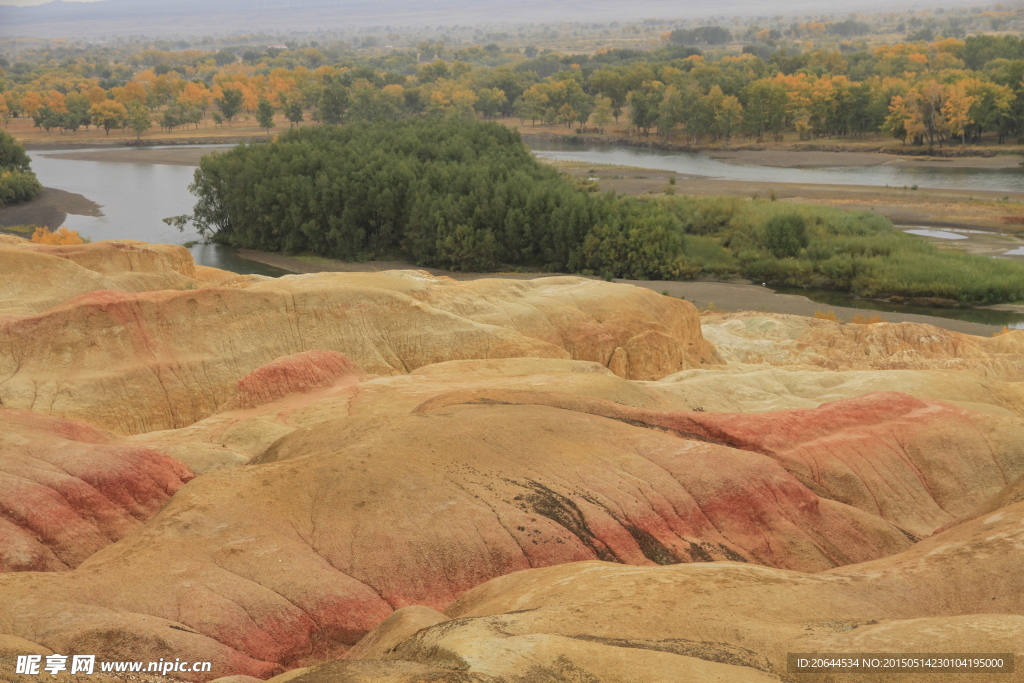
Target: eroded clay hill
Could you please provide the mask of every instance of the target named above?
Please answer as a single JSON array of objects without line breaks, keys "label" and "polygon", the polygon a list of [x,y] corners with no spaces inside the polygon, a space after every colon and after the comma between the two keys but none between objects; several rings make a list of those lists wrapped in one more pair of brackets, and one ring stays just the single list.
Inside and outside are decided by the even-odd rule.
[{"label": "eroded clay hill", "polygon": [[[223,467],[195,479],[139,531],[91,556],[75,572],[9,574],[0,578],[0,615],[33,615],[0,623],[4,632],[60,652],[90,644],[111,657],[158,659],[182,648],[215,662],[218,669],[262,676],[340,656],[395,609],[416,604],[443,611],[468,589],[517,570],[595,559],[641,566],[726,560],[808,573],[883,558],[911,550],[914,542],[984,506],[1024,473],[1024,432],[1017,417],[979,413],[898,393],[877,393],[799,410],[754,414],[729,414],[675,409],[648,384],[624,380],[595,364],[552,359],[450,362],[404,376],[369,378],[336,360],[337,383],[287,394],[269,403],[226,411],[186,430],[200,443],[223,422],[238,434],[279,426],[248,467]],[[296,359],[253,374],[259,378],[303,359]]]},{"label": "eroded clay hill", "polygon": [[126,536],[164,506],[193,475],[186,465],[161,453],[121,442],[116,436],[82,423],[71,422],[27,411],[0,409],[0,571],[53,571],[75,567],[98,550]]},{"label": "eroded clay hill", "polygon": [[[0,244],[4,291],[14,292],[11,301],[31,300],[35,315],[16,315],[24,311],[11,303],[0,319],[0,401],[7,407],[40,410],[69,419],[82,419],[124,435],[186,426],[213,413],[230,397],[239,378],[277,358],[304,351],[319,350],[342,352],[370,374],[396,374],[441,361],[470,358],[547,357],[597,361],[627,379],[656,379],[686,368],[720,362],[711,345],[704,341],[695,309],[690,304],[636,288],[571,277],[546,278],[530,281],[484,280],[462,283],[417,272],[369,273],[330,273],[230,282],[230,286],[206,286],[219,278],[209,273],[198,286],[187,266],[161,252],[146,258],[123,258],[148,249],[118,242],[38,250],[22,244]],[[163,288],[155,291],[133,280],[137,261],[147,268],[145,283],[160,277]],[[133,287],[113,286],[116,279],[133,281]]]},{"label": "eroded clay hill", "polygon": [[728,362],[780,366],[809,365],[834,370],[877,369],[881,370],[930,369],[970,370],[984,376],[1015,382],[1024,381],[1024,365],[1020,362],[1024,352],[1024,331],[1016,330],[990,338],[968,335],[917,323],[845,324],[838,322],[791,315],[740,312],[723,314],[705,314],[702,321],[704,333]]},{"label": "eroded clay hill", "polygon": [[[320,665],[290,679],[297,683],[337,681],[632,681],[768,681],[787,680],[834,681],[836,677],[811,674],[786,677],[788,652],[964,652],[1015,653],[1018,661],[1024,648],[1024,580],[1019,568],[1024,559],[1024,503],[1017,503],[923,541],[900,555],[812,575],[733,563],[637,567],[588,562],[520,572],[495,579],[465,594],[442,614],[412,607],[395,613],[350,654],[352,659]],[[850,680],[879,682],[913,680],[972,681],[1022,681],[1024,676],[1018,667],[1014,674],[848,674]]]},{"label": "eroded clay hill", "polygon": [[[1014,651],[1024,639],[1024,591],[1018,571],[1024,549],[1024,397],[1019,333],[984,339],[918,326],[852,325],[758,314],[704,319],[711,347],[690,304],[631,287],[574,278],[458,283],[413,272],[265,279],[191,270],[157,249],[146,268],[187,278],[184,288],[51,292],[38,272],[40,311],[0,313],[0,425],[0,530],[26,550],[0,556],[0,651],[94,653],[111,660],[188,657],[213,662],[213,674],[186,676],[197,681],[232,674],[267,678],[301,666],[300,682],[778,680],[788,651],[913,649]],[[126,282],[128,269],[92,261],[101,250],[134,253],[148,246],[98,244],[67,254],[8,248]]]}]

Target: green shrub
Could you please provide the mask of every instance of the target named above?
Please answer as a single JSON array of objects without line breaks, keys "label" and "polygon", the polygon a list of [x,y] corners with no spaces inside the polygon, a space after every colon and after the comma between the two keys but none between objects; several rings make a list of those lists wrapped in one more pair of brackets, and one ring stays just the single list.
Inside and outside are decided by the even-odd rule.
[{"label": "green shrub", "polygon": [[809,242],[807,235],[806,222],[799,214],[790,214],[786,215],[776,215],[767,220],[764,227],[764,245],[777,258],[795,257],[799,254],[800,250],[807,247]]},{"label": "green shrub", "polygon": [[6,132],[0,131],[0,206],[4,206],[33,199],[41,193],[42,187],[31,170],[29,157],[21,146]]},{"label": "green shrub", "polygon": [[0,172],[0,207],[33,199],[41,193],[43,187],[31,171],[8,170]]}]

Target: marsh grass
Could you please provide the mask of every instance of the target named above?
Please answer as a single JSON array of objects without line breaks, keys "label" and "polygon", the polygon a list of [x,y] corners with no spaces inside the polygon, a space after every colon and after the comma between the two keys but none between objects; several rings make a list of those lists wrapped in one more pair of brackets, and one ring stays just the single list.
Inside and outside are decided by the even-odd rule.
[{"label": "marsh grass", "polygon": [[[734,198],[687,197],[663,198],[665,208],[675,214],[687,236],[684,245],[687,261],[700,266],[702,273],[718,276],[739,276],[779,285],[838,289],[865,298],[927,298],[974,306],[1024,300],[1024,263],[942,250],[925,241],[894,228],[889,220],[871,212],[853,212],[818,206],[744,201]],[[767,250],[765,227],[773,217],[785,214],[801,216],[807,227],[808,244],[795,255],[779,259]]]},{"label": "marsh grass", "polygon": [[34,233],[38,226],[34,225],[15,225],[11,226],[0,226],[1,231],[23,235],[30,236]]}]

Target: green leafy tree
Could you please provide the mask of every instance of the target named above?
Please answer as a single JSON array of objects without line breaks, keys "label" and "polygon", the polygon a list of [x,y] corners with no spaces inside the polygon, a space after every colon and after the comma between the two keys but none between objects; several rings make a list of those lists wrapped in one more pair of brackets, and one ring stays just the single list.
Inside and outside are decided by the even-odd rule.
[{"label": "green leafy tree", "polygon": [[628,99],[630,109],[629,116],[632,124],[643,131],[644,135],[648,134],[650,130],[657,122],[659,114],[659,108],[662,98],[662,91],[661,84],[657,82],[647,82],[640,89],[630,92]]},{"label": "green leafy tree", "polygon": [[396,119],[400,115],[403,100],[392,92],[389,88],[379,89],[366,79],[359,79],[354,82],[348,93],[348,118],[354,120],[375,121]]},{"label": "green leafy tree", "polygon": [[742,95],[745,114],[744,121],[747,131],[760,139],[767,133],[771,132],[776,139],[780,138],[785,122],[786,109],[788,98],[786,91],[782,86],[767,79],[762,79],[752,82],[743,88]]},{"label": "green leafy tree", "polygon": [[670,85],[665,88],[660,102],[658,106],[658,114],[657,123],[660,134],[666,139],[670,138],[674,128],[685,119],[685,107],[682,92],[674,86]]},{"label": "green leafy tree", "polygon": [[243,102],[243,94],[241,90],[237,88],[227,87],[222,87],[222,96],[216,100],[218,106],[224,119],[228,121],[229,125],[235,116],[240,112]]},{"label": "green leafy tree", "polygon": [[256,113],[256,118],[259,126],[264,129],[269,133],[270,128],[275,127],[275,123],[273,119],[274,115],[274,109],[269,100],[265,97],[260,97],[258,103]]},{"label": "green leafy tree", "polygon": [[9,134],[0,130],[0,170],[7,171],[11,170],[26,171],[30,170],[30,159],[22,146]]},{"label": "green leafy tree", "polygon": [[349,104],[349,92],[341,82],[330,76],[324,78],[324,86],[319,98],[318,117],[322,123],[333,125],[339,124],[344,120]]},{"label": "green leafy tree", "polygon": [[622,113],[622,108],[626,103],[629,92],[629,84],[625,76],[619,71],[606,68],[595,71],[589,79],[589,87],[591,92],[607,97],[611,103],[611,112],[617,122]]},{"label": "green leafy tree", "polygon": [[88,97],[83,94],[77,93],[71,93],[66,98],[66,106],[68,110],[66,117],[68,123],[74,126],[73,130],[77,130],[78,126],[83,126],[88,127],[91,123],[91,106]]},{"label": "green leafy tree", "polygon": [[139,140],[142,134],[151,128],[152,122],[150,111],[146,106],[140,103],[133,103],[128,110],[128,116],[126,122],[128,126],[136,135]]},{"label": "green leafy tree", "polygon": [[237,57],[234,51],[228,48],[224,48],[215,54],[214,58],[218,66],[223,66],[235,63],[237,59]]},{"label": "green leafy tree", "polygon": [[54,128],[60,127],[62,120],[62,115],[56,112],[48,105],[44,105],[38,109],[32,116],[35,127],[42,128],[48,133]]},{"label": "green leafy tree", "polygon": [[296,98],[286,103],[285,108],[285,114],[289,121],[291,126],[298,126],[304,119],[304,112],[301,99]]},{"label": "green leafy tree", "polygon": [[485,119],[491,119],[496,117],[502,110],[507,101],[505,92],[496,88],[482,88],[477,93],[477,100],[474,106],[476,110],[482,114]]},{"label": "green leafy tree", "polygon": [[604,96],[597,96],[595,99],[595,108],[592,117],[599,130],[603,135],[605,128],[613,121],[612,108],[612,100]]},{"label": "green leafy tree", "polygon": [[13,137],[0,130],[0,207],[33,199],[42,191],[42,187],[30,167],[30,160],[23,147],[16,142]]}]

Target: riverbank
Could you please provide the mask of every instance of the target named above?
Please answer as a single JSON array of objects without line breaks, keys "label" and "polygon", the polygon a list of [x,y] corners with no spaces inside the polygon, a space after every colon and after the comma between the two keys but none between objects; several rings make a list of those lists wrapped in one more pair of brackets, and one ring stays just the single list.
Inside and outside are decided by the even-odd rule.
[{"label": "riverbank", "polygon": [[154,149],[145,147],[113,147],[105,149],[91,149],[87,151],[73,151],[47,155],[48,158],[69,160],[168,165],[198,167],[202,157],[228,149],[223,146],[205,145]]},{"label": "riverbank", "polygon": [[275,136],[264,133],[248,135],[233,134],[223,136],[211,135],[175,137],[141,138],[115,138],[111,139],[103,138],[62,136],[58,139],[48,140],[28,140],[20,142],[27,151],[55,151],[73,149],[92,149],[96,148],[127,149],[169,146],[220,145],[233,145],[250,142],[270,141]]},{"label": "riverbank", "polygon": [[31,225],[42,226],[55,230],[64,224],[68,214],[88,216],[103,216],[102,206],[81,195],[54,188],[46,187],[36,199],[11,206],[0,207],[0,230],[7,226]]},{"label": "riverbank", "polygon": [[497,121],[518,130],[525,142],[553,142],[563,144],[617,146],[682,153],[702,153],[715,158],[750,157],[755,165],[785,167],[823,167],[879,165],[893,164],[911,167],[949,167],[952,162],[962,168],[1009,168],[1023,166],[1024,145],[957,146],[932,148],[903,145],[895,140],[878,136],[858,141],[806,141],[754,142],[737,138],[732,141],[702,141],[696,144],[686,141],[667,141],[654,136],[629,135],[626,129],[615,130],[603,135],[594,133],[580,134],[564,132],[564,127],[519,125],[517,121],[507,119]]},{"label": "riverbank", "polygon": [[[673,194],[703,196],[733,196],[754,199],[824,205],[847,210],[871,211],[884,216],[897,225],[942,227],[985,231],[1008,245],[1004,251],[1009,251],[1024,243],[1024,194],[979,190],[925,189],[855,185],[829,185],[813,183],[789,183],[758,181],[741,181],[685,175],[671,171],[577,161],[541,159],[564,173],[596,182],[601,191],[610,191],[632,196]],[[944,248],[962,249],[982,240],[976,239],[963,244],[942,243]],[[999,245],[990,243],[991,250],[974,252],[992,255]]]},{"label": "riverbank", "polygon": [[[723,312],[754,311],[769,313],[781,313],[813,317],[819,312],[833,312],[839,320],[849,322],[858,317],[867,318],[865,309],[816,303],[805,296],[792,294],[781,294],[770,288],[746,282],[615,280],[685,299],[702,310],[711,310]],[[437,276],[449,277],[455,280],[472,280],[484,278],[527,279],[552,276],[552,273],[521,273],[517,272],[487,273],[458,272],[418,266],[407,262],[397,261],[352,263],[314,256],[294,256],[248,249],[237,249],[240,257],[294,273],[335,272],[377,272],[389,270],[412,269],[425,271]],[[949,318],[898,312],[886,312],[881,317],[890,322],[912,322],[928,324],[944,329],[981,336],[990,336],[1001,330],[1001,326],[984,324]]]},{"label": "riverbank", "polygon": [[107,134],[101,128],[82,129],[74,133],[63,134],[56,130],[47,131],[35,127],[32,119],[23,117],[10,119],[4,129],[29,151],[40,151],[97,148],[123,148],[180,145],[215,144],[235,144],[246,142],[268,140],[283,130],[287,130],[291,124],[280,115],[276,128],[270,133],[259,127],[255,120],[243,114],[230,125],[215,126],[208,121],[203,127],[168,131],[155,127],[140,137],[129,129],[113,129]]},{"label": "riverbank", "polygon": [[[795,140],[792,135],[781,141],[754,141],[738,137],[731,140],[703,140],[695,144],[680,135],[668,141],[653,135],[644,137],[631,134],[624,120],[608,128],[604,134],[567,132],[565,126],[525,123],[513,117],[496,119],[497,123],[519,131],[525,142],[530,140],[631,147],[676,152],[703,153],[732,163],[795,168],[850,166],[893,165],[917,168],[968,168],[991,169],[1020,167],[1024,156],[1024,145],[1012,144],[956,145],[932,148],[903,144],[896,139],[879,134],[872,134],[862,139]],[[82,130],[69,135],[35,128],[30,118],[11,119],[5,129],[29,150],[44,150],[226,144],[269,140],[292,126],[283,115],[277,114],[272,132],[261,129],[251,115],[242,115],[230,125],[212,126],[206,121],[203,127],[170,131],[154,130],[137,137],[132,131],[113,129],[109,134],[97,129]],[[305,122],[303,126],[320,124]]]}]

